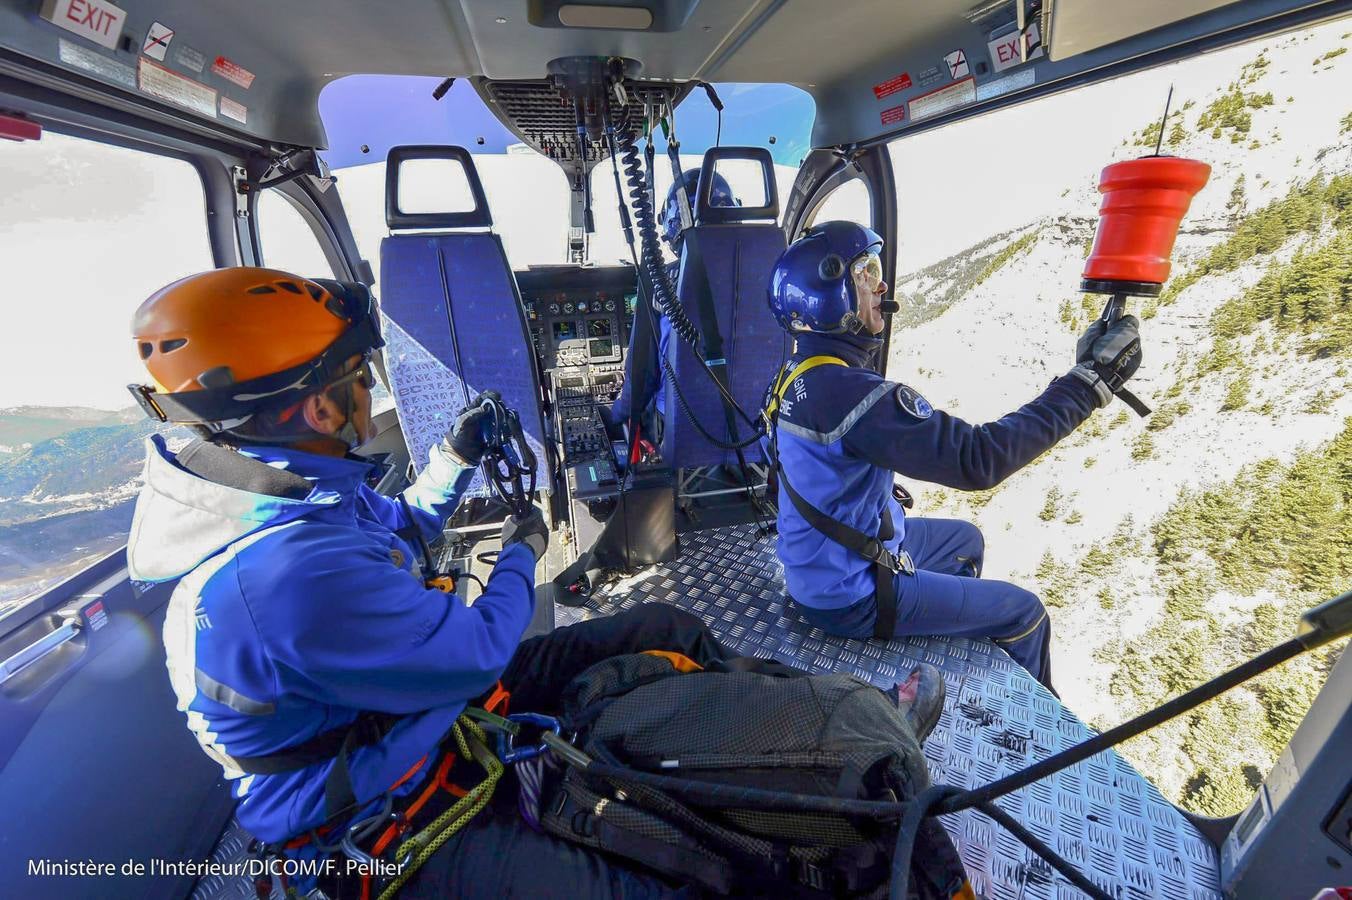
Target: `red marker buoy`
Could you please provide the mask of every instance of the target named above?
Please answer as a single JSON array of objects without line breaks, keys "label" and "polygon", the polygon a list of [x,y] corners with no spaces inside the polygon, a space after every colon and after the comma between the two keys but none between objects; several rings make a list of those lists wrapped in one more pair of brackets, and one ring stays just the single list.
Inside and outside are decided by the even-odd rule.
[{"label": "red marker buoy", "polygon": [[[1109,325],[1124,315],[1126,296],[1158,296],[1171,268],[1170,257],[1182,219],[1194,197],[1208,181],[1211,167],[1201,161],[1157,155],[1111,164],[1102,171],[1098,190],[1103,194],[1098,230],[1082,276],[1081,292],[1111,294],[1100,318]],[[1124,387],[1116,394],[1141,417],[1150,414],[1149,407]]]},{"label": "red marker buoy", "polygon": [[[1108,165],[1100,177],[1099,190],[1103,197],[1100,209],[1100,220],[1093,247],[1083,272],[1083,279],[1094,286],[1081,288],[1099,293],[1107,292],[1146,295],[1156,295],[1171,271],[1170,256],[1176,240],[1179,226],[1193,198],[1208,181],[1211,169],[1206,163],[1190,159],[1162,156],[1151,156]],[[1155,285],[1154,290],[1141,290],[1147,285]]]}]

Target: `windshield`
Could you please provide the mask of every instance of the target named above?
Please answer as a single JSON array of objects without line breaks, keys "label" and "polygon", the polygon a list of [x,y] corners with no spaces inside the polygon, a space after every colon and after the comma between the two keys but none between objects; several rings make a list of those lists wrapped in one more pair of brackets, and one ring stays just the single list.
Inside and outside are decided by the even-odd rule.
[{"label": "windshield", "polygon": [[[705,151],[715,146],[749,146],[766,148],[774,161],[777,188],[781,209],[797,174],[798,167],[809,150],[815,106],[811,96],[797,87],[781,84],[721,84],[713,86],[725,107],[720,125],[718,113],[702,89],[694,89],[676,109],[676,136],[680,151],[680,170],[700,168]],[[601,264],[630,260],[630,253],[619,225],[614,169],[609,159],[592,170],[593,210],[597,229],[591,240],[591,258]],[[731,162],[717,168],[743,205],[760,205],[764,193],[758,166]],[[674,180],[667,140],[659,131],[655,144],[655,195],[660,206]]]},{"label": "windshield", "polygon": [[[473,153],[498,233],[514,268],[564,261],[569,197],[565,179],[559,167],[530,150],[496,120],[467,81],[458,81],[440,101],[432,97],[443,78],[412,76],[354,75],[330,83],[320,95],[320,111],[328,136],[329,149],[321,154],[338,177],[339,187],[358,248],[379,277],[379,241],[388,234],[384,215],[385,159],[390,147],[409,144],[463,145]],[[521,203],[522,196],[531,198],[528,207]]]},{"label": "windshield", "polygon": [[[335,172],[357,245],[379,276],[379,242],[388,232],[384,217],[385,159],[390,147],[408,144],[450,144],[466,147],[472,153],[494,218],[494,231],[501,236],[513,269],[566,262],[570,196],[562,168],[525,146],[494,117],[468,81],[458,80],[440,101],[432,97],[443,79],[417,76],[353,75],[331,82],[320,95],[320,110],[330,145],[321,155]],[[695,88],[677,108],[676,120],[682,168],[699,167],[704,151],[718,144],[766,147],[776,162],[776,175],[781,204],[808,149],[815,108],[810,94],[783,84],[719,84],[714,87],[725,107],[721,120],[702,89]],[[612,168],[608,160],[592,171],[596,231],[591,237],[591,259],[604,264],[630,258],[619,225]],[[665,137],[657,137],[656,190],[660,202],[672,181]],[[760,188],[740,184],[737,169],[725,173],[738,196],[754,195]]]}]

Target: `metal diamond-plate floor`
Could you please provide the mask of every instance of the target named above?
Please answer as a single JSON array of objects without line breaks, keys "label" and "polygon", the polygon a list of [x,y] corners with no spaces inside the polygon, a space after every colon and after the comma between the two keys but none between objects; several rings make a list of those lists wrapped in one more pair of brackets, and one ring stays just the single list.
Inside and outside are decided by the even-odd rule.
[{"label": "metal diamond-plate floor", "polygon": [[[252,838],[232,817],[211,856],[211,862],[221,870],[234,872],[236,874],[215,874],[202,877],[195,885],[190,900],[258,900],[253,879],[245,867],[249,859],[249,848]],[[286,900],[279,879],[274,879],[270,900]]]},{"label": "metal diamond-plate floor", "polygon": [[[780,565],[771,538],[758,538],[750,525],[684,534],[681,557],[576,608],[555,607],[556,624],[563,625],[655,600],[670,603],[698,614],[728,644],[744,655],[775,658],[814,671],[850,672],[883,688],[898,682],[916,662],[929,662],[943,671],[948,691],[947,709],[924,746],[934,780],[972,789],[1089,738],[1091,731],[1010,658],[990,642],[942,638],[905,639],[886,642],[843,639],[825,634],[786,610]],[[1113,751],[1107,751],[996,802],[1111,894],[1124,899],[1220,900],[1217,852],[1145,778]],[[969,811],[944,817],[977,892],[999,900],[1065,900],[1082,895],[983,813]]]}]

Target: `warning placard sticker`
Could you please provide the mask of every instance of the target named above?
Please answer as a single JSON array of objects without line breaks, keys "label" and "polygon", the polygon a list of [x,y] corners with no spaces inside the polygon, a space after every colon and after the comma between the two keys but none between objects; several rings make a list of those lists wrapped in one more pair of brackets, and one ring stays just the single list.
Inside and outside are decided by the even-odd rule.
[{"label": "warning placard sticker", "polygon": [[975,83],[972,77],[968,77],[911,100],[909,104],[910,116],[913,122],[945,113],[973,102],[976,98]]},{"label": "warning placard sticker", "polygon": [[904,72],[892,78],[873,86],[873,91],[877,99],[882,99],[912,86],[912,81],[908,73]]},{"label": "warning placard sticker", "polygon": [[142,53],[158,61],[164,61],[171,41],[174,35],[173,31],[161,23],[155,21],[148,31],[143,44]]},{"label": "warning placard sticker", "polygon": [[926,87],[943,80],[943,72],[939,66],[933,66],[918,73],[916,80],[920,87]]},{"label": "warning placard sticker", "polygon": [[981,102],[1021,89],[1031,86],[1035,83],[1035,68],[1029,67],[1014,73],[989,80],[977,85],[976,99]]},{"label": "warning placard sticker", "polygon": [[254,82],[255,74],[223,56],[218,56],[212,66],[212,72],[221,77],[247,90]]},{"label": "warning placard sticker", "polygon": [[139,87],[143,92],[215,119],[217,93],[214,89],[174,72],[143,56],[139,59]]},{"label": "warning placard sticker", "polygon": [[84,617],[86,622],[92,631],[96,631],[106,626],[108,619],[106,608],[100,599],[83,608],[81,612]]},{"label": "warning placard sticker", "polygon": [[884,110],[880,114],[881,123],[884,125],[891,125],[905,120],[905,104],[901,104]]},{"label": "warning placard sticker", "polygon": [[200,74],[205,66],[206,59],[204,54],[190,46],[180,43],[175,45],[173,53],[173,61],[180,66]]},{"label": "warning placard sticker", "polygon": [[953,51],[945,56],[945,62],[948,67],[950,73],[950,77],[956,79],[964,77],[970,74],[967,59],[963,50],[959,49]]},{"label": "warning placard sticker", "polygon": [[131,89],[136,89],[136,73],[131,67],[103,55],[97,51],[61,38],[59,40],[59,57],[62,63],[75,67]]},{"label": "warning placard sticker", "polygon": [[247,123],[247,107],[231,98],[222,95],[220,99],[220,114],[225,117],[235,120],[242,124]]}]

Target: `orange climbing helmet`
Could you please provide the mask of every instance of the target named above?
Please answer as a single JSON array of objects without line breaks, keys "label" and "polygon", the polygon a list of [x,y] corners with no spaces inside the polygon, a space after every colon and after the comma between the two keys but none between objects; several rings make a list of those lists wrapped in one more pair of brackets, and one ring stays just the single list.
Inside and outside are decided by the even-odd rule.
[{"label": "orange climbing helmet", "polygon": [[318,390],[342,374],[348,359],[357,355],[366,356],[383,345],[373,299],[368,287],[357,283],[302,278],[282,271],[249,266],[211,270],[181,279],[157,291],[140,306],[132,319],[132,335],[139,355],[153,379],[153,385],[129,385],[129,390],[152,419],[230,429],[265,407],[277,406]]}]

